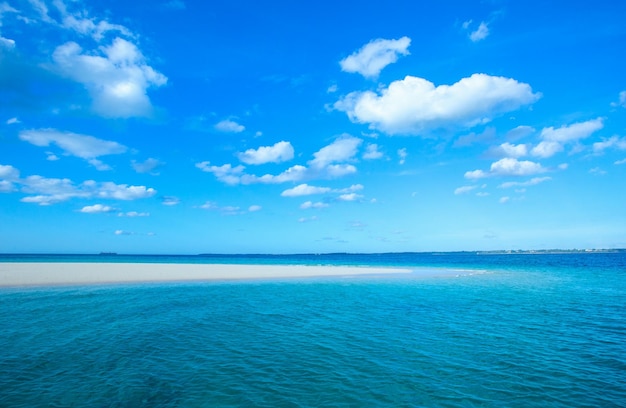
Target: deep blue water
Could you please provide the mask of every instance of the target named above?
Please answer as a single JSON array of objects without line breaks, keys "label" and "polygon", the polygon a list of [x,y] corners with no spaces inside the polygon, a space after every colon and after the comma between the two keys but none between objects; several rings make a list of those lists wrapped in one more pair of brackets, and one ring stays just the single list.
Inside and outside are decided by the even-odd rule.
[{"label": "deep blue water", "polygon": [[[281,257],[222,257],[221,262],[296,264],[301,263],[456,267],[483,272],[433,277],[311,279],[237,282],[115,285],[0,289],[0,407],[435,407],[626,407],[626,254],[611,254],[499,255],[449,254],[324,255]],[[152,258],[116,256],[117,262],[144,262]],[[186,257],[191,262],[221,263],[213,257]],[[0,256],[0,261],[17,261],[7,256]],[[67,256],[62,261],[87,259]]]}]

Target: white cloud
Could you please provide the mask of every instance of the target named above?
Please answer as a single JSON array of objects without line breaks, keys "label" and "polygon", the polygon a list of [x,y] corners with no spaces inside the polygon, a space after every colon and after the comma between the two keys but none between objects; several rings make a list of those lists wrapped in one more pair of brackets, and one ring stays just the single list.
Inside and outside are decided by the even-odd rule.
[{"label": "white cloud", "polygon": [[598,118],[588,121],[575,123],[571,125],[564,125],[557,129],[553,127],[545,128],[542,130],[540,136],[542,140],[564,143],[576,141],[586,138],[598,130],[603,128],[603,118]]},{"label": "white cloud", "polygon": [[207,210],[215,210],[219,209],[219,206],[215,203],[211,201],[208,201],[199,207],[199,208]]},{"label": "white cloud", "polygon": [[564,144],[575,142],[588,137],[597,131],[603,128],[603,118],[598,118],[591,120],[562,126],[559,128],[550,127],[542,129],[540,136],[542,140],[538,145],[533,148],[531,152],[533,156],[544,158],[548,158],[564,150]]},{"label": "white cloud", "polygon": [[130,186],[126,184],[116,184],[112,182],[106,182],[100,183],[90,180],[84,182],[79,185],[75,185],[70,179],[46,178],[38,175],[35,175],[16,181],[22,186],[21,191],[30,195],[21,199],[22,202],[32,203],[36,203],[40,205],[48,205],[69,200],[73,198],[82,198],[87,199],[94,198],[124,200],[132,200],[151,197],[156,194],[156,190],[142,186]]},{"label": "white cloud", "polygon": [[484,143],[491,142],[496,136],[496,129],[493,127],[486,127],[483,132],[479,133],[472,132],[468,134],[460,136],[454,143],[452,147],[463,147],[470,146],[477,143]]},{"label": "white cloud", "polygon": [[309,176],[310,172],[308,168],[300,165],[295,165],[277,175],[266,174],[262,176],[248,175],[246,174],[240,177],[241,184],[253,184],[257,183],[270,184],[278,184],[286,182],[298,182]]},{"label": "white cloud", "polygon": [[122,212],[118,213],[118,216],[121,217],[146,217],[150,215],[150,213],[146,212],[129,211],[129,212],[124,213]]},{"label": "white cloud", "polygon": [[328,204],[321,202],[317,202],[307,201],[300,205],[301,210],[302,209],[309,209],[313,208],[314,209],[318,209],[325,208],[329,206]]},{"label": "white cloud", "polygon": [[362,142],[361,139],[348,135],[344,135],[333,142],[313,154],[314,159],[308,162],[312,167],[318,168],[323,168],[333,163],[348,161],[352,159],[357,154],[358,148]]},{"label": "white cloud", "polygon": [[506,142],[491,150],[495,154],[500,156],[518,158],[528,155],[528,145],[524,144],[517,144],[517,145]]},{"label": "white cloud", "polygon": [[504,204],[510,201],[510,197],[506,196],[499,198],[499,203]]},{"label": "white cloud", "polygon": [[[237,215],[241,215],[246,213],[246,211],[237,206],[219,206],[216,202],[208,201],[202,205],[196,208],[214,211],[219,211],[223,215],[232,216]],[[253,205],[249,207],[247,212],[254,212],[259,211],[263,208],[258,205]]]},{"label": "white cloud", "polygon": [[615,161],[614,163],[615,165],[619,165],[626,164],[626,159],[622,159],[622,160]]},{"label": "white cloud", "polygon": [[19,138],[36,146],[45,147],[55,144],[65,152],[65,154],[75,156],[86,160],[99,170],[107,170],[110,168],[95,158],[106,155],[119,154],[126,152],[127,147],[116,142],[96,138],[92,136],[59,131],[54,129],[39,129],[37,130],[29,130],[20,132]]},{"label": "white cloud", "polygon": [[347,194],[343,194],[338,197],[338,200],[343,201],[355,201],[359,199],[363,198],[363,196],[355,193],[349,193]]},{"label": "white cloud", "polygon": [[360,184],[354,184],[347,188],[333,190],[333,192],[340,193],[349,193],[362,190],[364,189],[364,186]]},{"label": "white cloud", "polygon": [[402,165],[404,164],[407,156],[408,156],[407,149],[405,148],[400,148],[402,149],[398,149],[397,153],[399,158],[399,164]]},{"label": "white cloud", "polygon": [[[485,22],[481,22],[478,28],[474,31],[469,34],[469,37],[472,42],[476,42],[485,39],[489,34],[489,29],[486,23]],[[469,27],[464,27],[467,28]]]},{"label": "white cloud", "polygon": [[5,179],[11,181],[17,180],[19,177],[19,170],[18,170],[14,167],[10,165],[0,165],[0,179]]},{"label": "white cloud", "polygon": [[331,189],[327,187],[321,187],[311,186],[307,184],[301,184],[293,188],[282,191],[281,196],[286,197],[295,197],[300,196],[329,193]]},{"label": "white cloud", "polygon": [[238,158],[243,162],[247,164],[256,165],[268,163],[278,163],[290,160],[294,157],[294,150],[290,142],[282,141],[270,146],[263,146],[256,149],[249,149],[238,154]]},{"label": "white cloud", "polygon": [[503,183],[498,186],[500,188],[523,187],[532,186],[551,180],[551,177],[535,177],[528,181],[524,182],[507,182]]},{"label": "white cloud", "polygon": [[161,198],[162,202],[162,204],[168,206],[172,206],[176,205],[180,203],[180,199],[176,197],[170,196],[165,196]]},{"label": "white cloud", "polygon": [[617,136],[613,136],[608,139],[604,139],[603,141],[594,143],[593,148],[594,153],[599,154],[603,153],[607,149],[614,148],[620,150],[626,150],[626,138],[620,138]]},{"label": "white cloud", "polygon": [[108,213],[116,210],[112,207],[100,204],[96,204],[94,205],[89,206],[85,206],[78,212],[94,214],[95,213]]},{"label": "white cloud", "polygon": [[133,43],[119,37],[114,39],[111,45],[100,47],[96,50],[85,53],[76,42],[68,42],[56,48],[52,55],[55,69],[64,76],[84,85],[89,92],[93,100],[92,108],[96,113],[105,117],[119,117],[124,118],[136,116],[149,116],[152,112],[152,106],[147,94],[148,88],[164,86],[167,82],[167,77],[156,71],[146,63],[145,57]]},{"label": "white cloud", "polygon": [[149,158],[142,162],[138,162],[134,160],[132,162],[132,166],[134,170],[138,173],[150,173],[155,175],[159,174],[153,171],[164,165],[164,163],[154,158]]},{"label": "white cloud", "polygon": [[221,166],[211,166],[209,161],[205,161],[196,164],[196,167],[200,169],[205,172],[209,172],[214,174],[217,179],[227,184],[239,184],[245,167],[240,165],[233,168],[230,164],[225,164]]},{"label": "white cloud", "polygon": [[18,118],[14,117],[9,119],[6,122],[7,125],[16,124],[22,123],[21,122]]},{"label": "white cloud", "polygon": [[360,92],[352,92],[334,104],[335,109],[346,112],[351,121],[358,123],[367,123],[371,129],[375,129],[391,134],[408,134],[415,135],[428,130],[452,127],[470,127],[488,122],[497,115],[515,110],[532,103],[540,98],[541,94],[533,92],[530,86],[510,78],[500,77],[483,74],[474,74],[452,85],[444,85],[436,86],[426,79],[410,76],[402,80],[395,81],[378,93],[370,91]]},{"label": "white cloud", "polygon": [[455,189],[454,194],[457,195],[465,194],[470,192],[478,187],[479,186],[474,185],[472,186],[463,186]]},{"label": "white cloud", "polygon": [[318,220],[318,218],[317,216],[313,216],[311,217],[302,217],[298,219],[298,222],[302,223],[316,221]]},{"label": "white cloud", "polygon": [[354,53],[339,62],[343,72],[358,73],[367,78],[376,78],[386,66],[397,61],[399,55],[409,55],[408,48],[412,40],[406,36],[396,40],[379,39],[373,40]]},{"label": "white cloud", "polygon": [[560,142],[552,141],[543,141],[533,148],[531,152],[533,156],[543,158],[548,158],[564,150],[563,146]]},{"label": "white cloud", "polygon": [[242,125],[232,120],[228,119],[219,122],[214,126],[216,130],[223,132],[230,133],[239,133],[244,131],[245,127]]},{"label": "white cloud", "polygon": [[505,136],[506,140],[512,141],[516,141],[525,137],[535,132],[535,129],[529,126],[521,125],[523,126],[518,126],[515,128],[507,132]]},{"label": "white cloud", "polygon": [[599,167],[595,167],[589,170],[590,175],[591,174],[596,175],[603,175],[607,174],[607,172]]},{"label": "white cloud", "polygon": [[234,167],[230,164],[219,166],[211,166],[208,161],[198,163],[195,165],[203,171],[213,173],[221,181],[227,184],[278,184],[286,182],[298,182],[305,179],[320,178],[333,179],[358,172],[355,166],[343,162],[353,160],[358,151],[358,147],[362,142],[362,140],[348,135],[344,135],[315,153],[314,158],[307,163],[310,167],[295,165],[277,175],[267,174],[260,176],[244,173],[245,167],[241,165]]},{"label": "white cloud", "polygon": [[15,187],[14,182],[19,180],[19,171],[11,165],[0,165],[0,192],[5,193],[11,192],[15,191]]},{"label": "white cloud", "polygon": [[626,108],[626,91],[623,91],[619,93],[619,100],[620,101],[611,103],[611,106],[616,107],[620,106]]},{"label": "white cloud", "polygon": [[383,153],[378,150],[378,145],[376,144],[368,144],[366,148],[366,152],[362,155],[363,159],[367,160],[371,160],[378,159],[382,157],[383,157]]},{"label": "white cloud", "polygon": [[480,170],[469,171],[465,173],[465,178],[470,179],[478,179],[493,176],[528,176],[544,172],[547,170],[538,163],[530,161],[519,161],[514,158],[504,158],[491,164],[490,170],[487,172]]}]

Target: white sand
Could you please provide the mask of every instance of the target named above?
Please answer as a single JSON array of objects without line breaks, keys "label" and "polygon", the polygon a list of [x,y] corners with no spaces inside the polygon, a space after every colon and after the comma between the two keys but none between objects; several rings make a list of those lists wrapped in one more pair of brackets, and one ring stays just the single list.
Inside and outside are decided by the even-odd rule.
[{"label": "white sand", "polygon": [[0,263],[0,286],[58,285],[137,282],[237,280],[310,277],[337,276],[372,275],[410,273],[411,269],[366,267],[321,266],[281,265],[185,264],[127,263]]}]

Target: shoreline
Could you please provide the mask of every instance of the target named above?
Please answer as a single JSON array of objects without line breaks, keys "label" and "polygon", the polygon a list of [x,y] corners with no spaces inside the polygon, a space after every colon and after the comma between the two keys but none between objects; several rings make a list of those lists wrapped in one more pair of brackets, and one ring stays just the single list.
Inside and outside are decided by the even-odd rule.
[{"label": "shoreline", "polygon": [[[271,279],[337,277],[411,274],[415,270],[406,268],[353,266],[272,265],[248,264],[186,264],[164,263],[101,263],[21,262],[0,263],[0,287],[83,285],[127,283],[206,281],[258,280]],[[429,269],[433,274],[446,274],[443,271],[439,273]]]}]

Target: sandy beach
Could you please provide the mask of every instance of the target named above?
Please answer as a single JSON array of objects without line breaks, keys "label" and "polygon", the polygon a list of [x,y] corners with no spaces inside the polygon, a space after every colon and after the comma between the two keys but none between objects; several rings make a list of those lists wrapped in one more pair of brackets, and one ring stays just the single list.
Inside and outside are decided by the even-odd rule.
[{"label": "sandy beach", "polygon": [[336,276],[377,275],[411,273],[411,269],[391,268],[339,266],[270,265],[216,264],[125,263],[26,263],[0,263],[0,286],[23,286],[88,284],[142,282],[239,280]]}]

